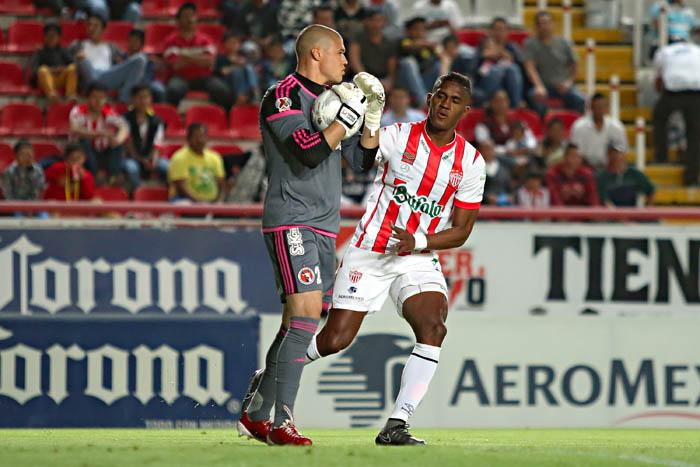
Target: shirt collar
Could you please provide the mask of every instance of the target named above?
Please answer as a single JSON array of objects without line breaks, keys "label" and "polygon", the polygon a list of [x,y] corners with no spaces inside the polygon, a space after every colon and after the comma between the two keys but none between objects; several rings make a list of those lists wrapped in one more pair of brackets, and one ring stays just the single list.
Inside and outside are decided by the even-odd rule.
[{"label": "shirt collar", "polygon": [[297,72],[294,73],[295,78],[305,87],[314,94],[318,96],[327,89],[326,86],[317,83],[311,80]]}]

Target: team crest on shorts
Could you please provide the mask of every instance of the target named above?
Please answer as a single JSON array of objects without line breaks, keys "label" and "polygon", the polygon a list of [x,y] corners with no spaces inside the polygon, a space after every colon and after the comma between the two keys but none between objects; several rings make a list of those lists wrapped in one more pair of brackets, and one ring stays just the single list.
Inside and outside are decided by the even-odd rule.
[{"label": "team crest on shorts", "polygon": [[283,112],[287,111],[291,108],[292,102],[290,98],[288,97],[281,97],[276,100],[275,106],[279,112]]},{"label": "team crest on shorts", "polygon": [[299,281],[304,285],[308,285],[312,284],[315,280],[315,275],[312,269],[308,267],[304,267],[298,272],[297,276]]},{"label": "team crest on shorts", "polygon": [[354,270],[352,270],[351,272],[350,270],[349,276],[352,283],[356,283],[360,281],[362,277],[362,272]]},{"label": "team crest on shorts", "polygon": [[461,183],[463,176],[461,172],[454,170],[452,172],[451,170],[449,177],[449,181],[450,185],[456,188]]}]

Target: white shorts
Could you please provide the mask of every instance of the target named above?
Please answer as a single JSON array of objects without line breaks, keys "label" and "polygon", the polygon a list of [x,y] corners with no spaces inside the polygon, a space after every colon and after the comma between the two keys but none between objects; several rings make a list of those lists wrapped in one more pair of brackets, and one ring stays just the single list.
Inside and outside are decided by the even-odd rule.
[{"label": "white shorts", "polygon": [[381,309],[388,296],[390,296],[401,316],[403,303],[410,297],[419,293],[432,291],[442,293],[447,297],[447,287],[437,255],[431,253],[400,256],[392,254],[381,254],[351,246],[349,246],[336,273],[333,294],[333,308],[346,309],[355,311],[372,313]]}]

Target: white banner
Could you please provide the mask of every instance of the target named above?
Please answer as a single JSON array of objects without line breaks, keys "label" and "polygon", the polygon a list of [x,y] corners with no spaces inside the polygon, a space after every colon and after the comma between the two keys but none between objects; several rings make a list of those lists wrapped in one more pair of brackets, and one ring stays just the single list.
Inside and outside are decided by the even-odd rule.
[{"label": "white banner", "polygon": [[440,252],[442,267],[450,287],[450,308],[454,311],[482,311],[495,314],[528,314],[534,309],[544,309],[547,313],[574,315],[587,308],[606,314],[650,312],[667,314],[671,312],[700,312],[700,230],[695,226],[644,224],[581,224],[534,222],[493,222],[479,221],[466,245],[462,249]]},{"label": "white banner", "polygon": [[[453,310],[448,319],[448,335],[441,354],[439,366],[426,397],[411,422],[420,427],[639,427],[700,428],[700,318],[688,316],[574,317],[483,316]],[[351,347],[341,354],[322,359],[306,367],[295,411],[300,427],[379,427],[390,414],[404,364],[413,346],[412,332],[406,323],[395,314],[385,310],[366,319],[359,336]],[[265,351],[279,327],[279,317],[265,316],[262,321],[260,358],[264,361]]]}]

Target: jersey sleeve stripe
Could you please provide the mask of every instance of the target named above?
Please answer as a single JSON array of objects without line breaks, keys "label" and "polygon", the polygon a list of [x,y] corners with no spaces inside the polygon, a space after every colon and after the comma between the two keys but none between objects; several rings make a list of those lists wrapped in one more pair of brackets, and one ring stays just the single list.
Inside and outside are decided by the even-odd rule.
[{"label": "jersey sleeve stripe", "polygon": [[375,205],[370,216],[363,226],[363,230],[355,246],[360,247],[365,236],[368,225],[370,224],[374,216],[381,201],[382,197],[385,187],[384,183],[386,175],[388,171],[388,162],[385,162],[384,166],[384,170],[381,181],[382,187],[379,194]]},{"label": "jersey sleeve stripe", "polygon": [[293,110],[289,110],[271,115],[266,118],[266,121],[270,122],[280,118],[303,113],[301,110],[297,110],[291,109]]},{"label": "jersey sleeve stripe", "polygon": [[479,209],[481,203],[479,202],[472,203],[462,202],[456,199],[454,201],[454,205],[462,209],[472,210]]},{"label": "jersey sleeve stripe", "polygon": [[[465,145],[464,140],[460,138],[457,142],[454,159],[451,172],[462,172],[462,167]],[[457,186],[448,183],[444,192],[439,201],[439,205],[446,206],[450,199],[454,194],[457,188]],[[434,234],[442,218],[437,216],[436,218],[432,219],[428,228],[428,234]]]},{"label": "jersey sleeve stripe", "polygon": [[289,75],[281,81],[277,83],[276,90],[275,88],[276,93],[275,95],[278,99],[283,96],[283,92],[284,90],[291,81],[292,75]]},{"label": "jersey sleeve stripe", "polygon": [[308,149],[322,142],[320,136],[316,138],[311,138],[304,141],[300,135],[295,131],[292,135],[295,142],[303,149]]},{"label": "jersey sleeve stripe", "polygon": [[[400,210],[400,205],[398,204],[392,199],[389,204],[373,247],[372,250],[376,252],[385,253],[386,248],[391,235],[391,225],[395,222]],[[421,135],[422,125],[418,124],[412,124],[405,152],[412,154],[416,154],[416,153]]]}]

